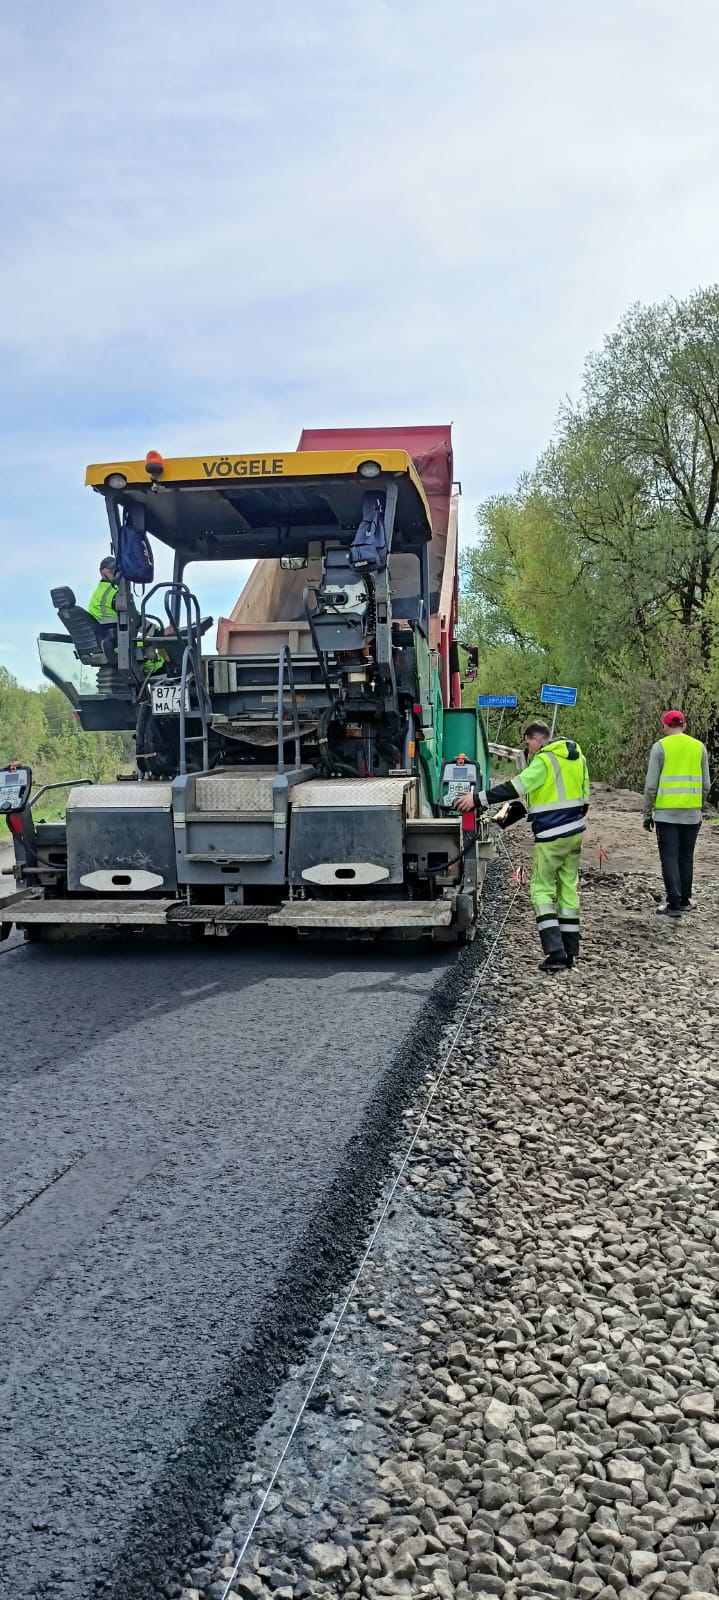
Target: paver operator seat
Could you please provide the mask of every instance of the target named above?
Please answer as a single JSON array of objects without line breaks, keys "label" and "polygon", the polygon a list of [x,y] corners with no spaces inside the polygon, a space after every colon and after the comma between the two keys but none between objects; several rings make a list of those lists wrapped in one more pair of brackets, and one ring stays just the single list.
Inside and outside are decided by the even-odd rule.
[{"label": "paver operator seat", "polygon": [[108,640],[108,629],[103,627],[89,612],[78,604],[73,590],[67,585],[50,590],[52,602],[73,643],[78,659],[85,665],[102,666],[110,660],[106,647]]},{"label": "paver operator seat", "polygon": [[[77,658],[83,665],[98,668],[96,692],[100,699],[111,699],[125,702],[134,700],[132,684],[128,675],[117,670],[116,649],[113,630],[101,624],[85,609],[77,604],[74,592],[68,585],[50,590],[52,601],[73,645]],[[63,681],[46,674],[67,694],[67,686]]]}]

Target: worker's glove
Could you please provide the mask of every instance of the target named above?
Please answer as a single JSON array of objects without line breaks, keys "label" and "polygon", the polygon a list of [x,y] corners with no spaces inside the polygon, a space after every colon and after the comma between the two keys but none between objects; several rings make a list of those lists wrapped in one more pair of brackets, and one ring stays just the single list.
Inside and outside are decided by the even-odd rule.
[{"label": "worker's glove", "polygon": [[649,832],[654,831],[654,820],[650,817],[648,818],[644,818],[642,825],[644,830]]},{"label": "worker's glove", "polygon": [[526,808],[518,799],[505,801],[493,815],[491,821],[501,830],[511,827],[526,817]]}]

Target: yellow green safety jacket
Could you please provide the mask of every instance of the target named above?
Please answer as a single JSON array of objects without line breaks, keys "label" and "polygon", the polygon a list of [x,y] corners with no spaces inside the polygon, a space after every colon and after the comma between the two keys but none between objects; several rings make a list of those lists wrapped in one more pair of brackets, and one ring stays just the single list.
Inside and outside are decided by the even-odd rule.
[{"label": "yellow green safety jacket", "polygon": [[658,741],[663,751],[663,761],[654,806],[656,812],[668,810],[691,810],[702,806],[703,790],[702,772],[703,768],[704,747],[701,741],[686,734],[673,734]]},{"label": "yellow green safety jacket", "polygon": [[88,603],[87,609],[90,615],[103,625],[117,622],[117,616],[115,602],[118,591],[118,584],[106,580],[100,580]]},{"label": "yellow green safety jacket", "polygon": [[590,795],[589,775],[585,758],[578,744],[574,740],[556,739],[543,746],[523,771],[512,778],[511,782],[517,794],[526,806],[536,841],[541,842],[578,835],[586,829],[586,816]]},{"label": "yellow green safety jacket", "polygon": [[[118,585],[107,580],[101,580],[90,599],[87,607],[88,613],[102,625],[114,625],[117,621],[115,602],[118,591]],[[163,669],[166,659],[157,652],[154,656],[145,659],[142,664],[142,669],[146,676]],[[137,613],[135,609],[134,615],[137,620]],[[138,639],[138,643],[144,643]]]}]

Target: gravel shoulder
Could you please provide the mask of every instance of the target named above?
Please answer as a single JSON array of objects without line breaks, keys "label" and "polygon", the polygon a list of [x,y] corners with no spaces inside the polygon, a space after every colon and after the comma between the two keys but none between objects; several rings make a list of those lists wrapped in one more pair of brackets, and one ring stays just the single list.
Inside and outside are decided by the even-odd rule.
[{"label": "gravel shoulder", "polygon": [[[719,828],[703,828],[697,854],[697,910],[673,925],[653,915],[661,893],[654,839],[642,833],[638,797],[597,791],[584,854],[584,955],[574,973],[541,977],[528,893],[521,888],[350,1305],[245,1558],[234,1577],[235,1558],[316,1366],[323,1339],[292,1374],[220,1512],[213,1539],[188,1554],[183,1584],[162,1591],[189,1600],[220,1600],[228,1588],[243,1600],[328,1600],[337,1596],[417,1596],[429,1600],[553,1597],[557,1600],[699,1600],[719,1594],[719,1060]],[[405,1115],[404,1149],[416,1129],[423,1092]],[[529,862],[530,845],[514,833],[507,838],[514,857]],[[505,864],[502,891],[508,906],[516,892]]]}]

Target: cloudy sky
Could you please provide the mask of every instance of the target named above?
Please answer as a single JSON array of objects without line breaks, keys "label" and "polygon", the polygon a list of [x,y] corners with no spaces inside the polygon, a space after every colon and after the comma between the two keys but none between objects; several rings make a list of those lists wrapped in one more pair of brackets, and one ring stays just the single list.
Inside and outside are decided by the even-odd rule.
[{"label": "cloudy sky", "polygon": [[[303,425],[454,421],[456,470],[464,489],[463,536],[471,539],[476,501],[513,481],[546,443],[562,396],[577,391],[583,360],[633,300],[679,295],[719,279],[719,7],[714,0],[279,0],[153,0],[4,1],[0,22],[0,409],[0,660],[27,683],[39,681],[34,635],[55,625],[48,588],[67,581],[86,599],[107,541],[102,504],[83,485],[85,464],[161,451],[165,454],[291,449]],[[226,613],[235,598],[237,577],[203,585],[204,608]]]}]

